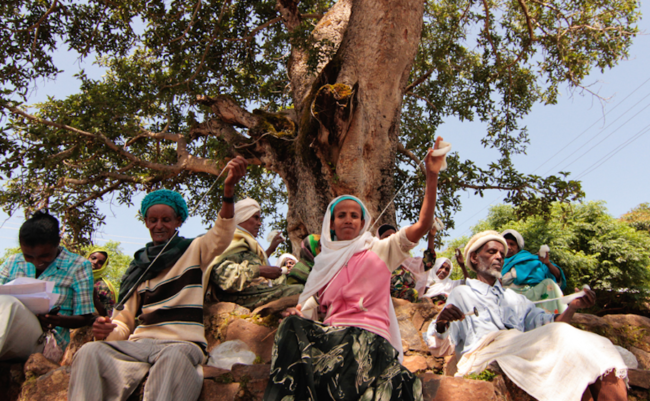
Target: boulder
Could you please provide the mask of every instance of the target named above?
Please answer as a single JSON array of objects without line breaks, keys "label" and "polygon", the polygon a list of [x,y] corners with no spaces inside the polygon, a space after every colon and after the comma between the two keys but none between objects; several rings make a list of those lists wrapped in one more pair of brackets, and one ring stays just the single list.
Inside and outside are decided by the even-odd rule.
[{"label": "boulder", "polygon": [[638,363],[638,369],[650,370],[650,353],[643,350],[630,345],[629,350],[637,359]]},{"label": "boulder", "polygon": [[21,387],[25,381],[24,368],[24,364],[19,362],[0,362],[0,394],[4,394],[4,399],[11,401],[17,400],[21,391]]},{"label": "boulder", "polygon": [[628,378],[630,386],[640,387],[647,390],[650,389],[650,371],[645,370],[633,369],[628,369]]},{"label": "boulder", "polygon": [[250,315],[250,310],[234,303],[222,302],[208,304],[207,302],[204,306],[203,313],[205,332],[205,336],[208,343],[208,351],[210,351],[216,346],[225,340],[225,330],[229,322],[236,316],[246,316]]},{"label": "boulder", "polygon": [[204,380],[203,386],[199,401],[230,401],[235,400],[240,388],[239,383],[220,383],[210,380]]},{"label": "boulder", "polygon": [[598,334],[611,340],[613,344],[618,345],[627,349],[634,347],[646,352],[650,352],[650,319],[642,316],[634,315],[608,315],[601,317],[593,315],[576,313],[571,324],[578,328]]},{"label": "boulder", "polygon": [[92,326],[88,326],[77,329],[71,331],[70,338],[70,342],[67,347],[60,362],[60,366],[68,366],[72,364],[73,356],[85,343],[93,341],[94,337],[92,331]]},{"label": "boulder", "polygon": [[46,374],[37,378],[36,380],[29,380],[24,383],[19,400],[42,401],[67,401],[67,393],[70,376],[70,366],[64,366],[53,370]]},{"label": "boulder", "polygon": [[274,339],[275,329],[260,325],[241,319],[234,319],[228,324],[227,328],[226,341],[236,340],[238,339],[247,344],[251,351],[261,358],[264,363],[270,363],[272,350]]},{"label": "boulder", "polygon": [[417,354],[415,355],[408,355],[404,357],[403,366],[407,368],[410,372],[415,373],[427,370],[429,368],[426,357]]},{"label": "boulder", "polygon": [[492,382],[475,380],[471,380],[460,378],[436,375],[429,373],[419,375],[422,381],[423,391],[423,399],[429,401],[454,401],[461,400],[484,401],[502,401],[504,397]]},{"label": "boulder", "polygon": [[24,371],[25,377],[28,379],[35,378],[39,377],[55,369],[59,368],[59,365],[54,363],[49,360],[41,353],[37,353],[31,355],[26,363],[25,362]]}]

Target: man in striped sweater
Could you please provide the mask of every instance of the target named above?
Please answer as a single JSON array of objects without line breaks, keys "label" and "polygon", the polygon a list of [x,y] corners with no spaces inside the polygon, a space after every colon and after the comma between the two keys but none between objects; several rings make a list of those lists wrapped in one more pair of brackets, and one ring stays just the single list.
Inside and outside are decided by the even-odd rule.
[{"label": "man in striped sweater", "polygon": [[[213,228],[206,235],[192,240],[174,235],[188,215],[186,203],[177,192],[160,189],[147,195],[142,202],[141,211],[153,241],[136,253],[122,280],[119,299],[124,299],[132,287],[138,287],[125,302],[123,311],[114,310],[112,318],[98,317],[92,327],[96,341],[83,346],[74,357],[68,395],[68,400],[125,400],[137,387],[145,375],[149,373],[144,394],[144,400],[196,400],[200,395],[202,384],[201,365],[206,358],[207,344],[204,334],[203,317],[203,273],[213,259],[227,248],[231,241],[235,230],[234,211],[234,185],[245,175],[247,162],[239,156],[227,164],[228,175],[224,184],[223,204]],[[150,268],[143,280],[139,280],[146,268]],[[136,327],[136,317],[140,322]]]}]

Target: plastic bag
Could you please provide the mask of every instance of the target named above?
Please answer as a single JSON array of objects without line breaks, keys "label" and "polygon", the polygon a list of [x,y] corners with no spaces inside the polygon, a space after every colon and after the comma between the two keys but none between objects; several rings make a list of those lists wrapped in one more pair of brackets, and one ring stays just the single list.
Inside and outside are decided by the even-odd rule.
[{"label": "plastic bag", "polygon": [[633,354],[625,348],[618,346],[615,345],[615,347],[621,356],[625,364],[628,368],[629,369],[637,369],[638,367],[638,362],[634,354]]},{"label": "plastic bag", "polygon": [[233,340],[231,341],[227,341],[214,348],[210,353],[207,365],[223,369],[231,370],[232,366],[235,364],[242,364],[251,365],[255,361],[256,356],[242,340]]},{"label": "plastic bag", "polygon": [[58,344],[54,335],[52,331],[49,331],[46,336],[44,349],[42,353],[47,359],[55,363],[59,363],[62,357],[64,352],[62,348]]}]

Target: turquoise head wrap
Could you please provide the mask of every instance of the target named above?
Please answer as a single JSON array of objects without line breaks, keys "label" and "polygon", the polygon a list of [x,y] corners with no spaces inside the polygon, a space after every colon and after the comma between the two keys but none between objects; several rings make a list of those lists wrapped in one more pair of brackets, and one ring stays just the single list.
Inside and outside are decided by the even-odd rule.
[{"label": "turquoise head wrap", "polygon": [[165,189],[159,189],[148,194],[142,199],[140,211],[143,217],[146,217],[146,212],[152,205],[163,204],[171,207],[180,218],[183,223],[188,218],[188,208],[186,203],[182,196],[178,192]]},{"label": "turquoise head wrap", "polygon": [[352,196],[346,195],[341,197],[331,205],[330,210],[331,215],[333,216],[335,207],[342,201],[347,200],[352,200],[359,204],[361,208],[361,219],[365,221],[365,209],[363,204],[358,201],[360,200]]}]

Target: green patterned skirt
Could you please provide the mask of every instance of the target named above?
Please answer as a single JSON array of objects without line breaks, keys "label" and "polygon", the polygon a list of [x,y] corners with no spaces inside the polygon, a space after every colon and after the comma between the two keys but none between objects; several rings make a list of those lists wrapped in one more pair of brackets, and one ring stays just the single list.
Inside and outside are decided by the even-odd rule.
[{"label": "green patterned skirt", "polygon": [[355,327],[338,327],[328,326],[296,316],[290,316],[283,321],[278,330],[274,343],[270,378],[263,400],[291,401],[356,400],[368,401],[409,400],[422,401],[422,385],[420,380],[398,362],[398,353],[386,339],[368,331]]}]

